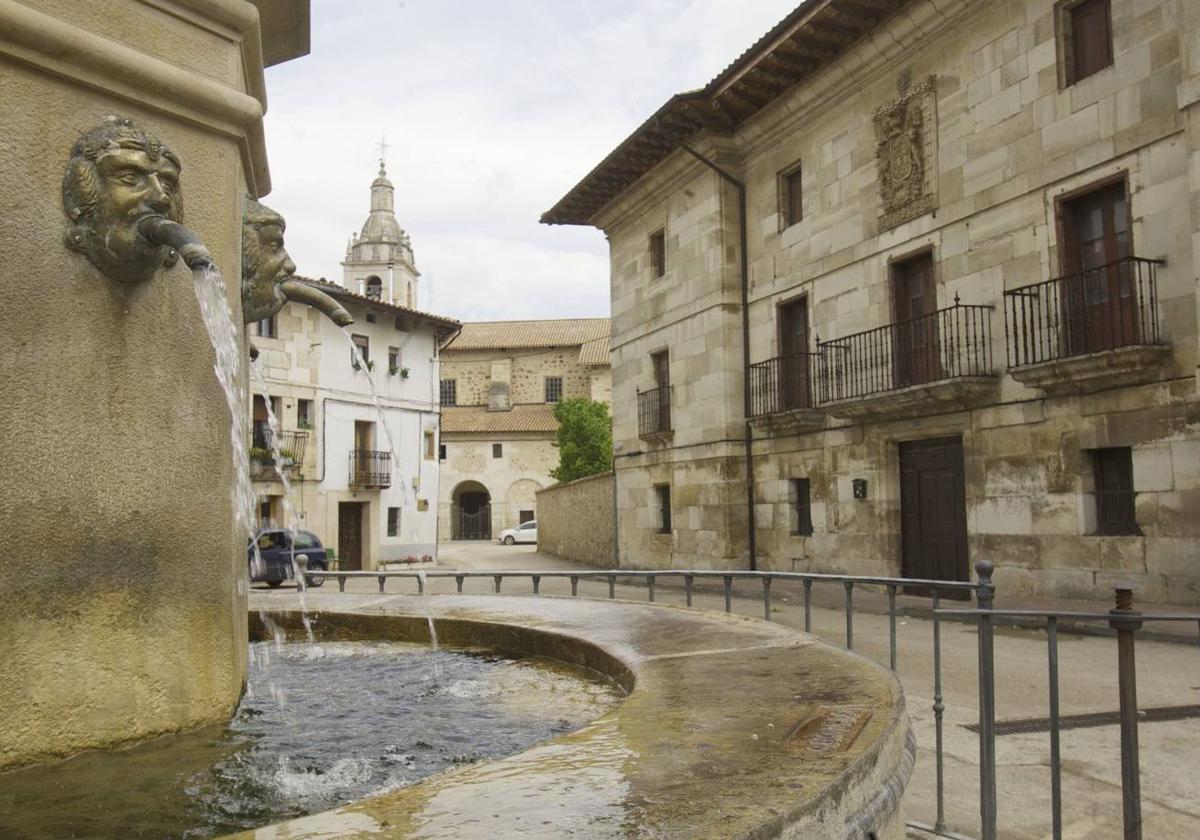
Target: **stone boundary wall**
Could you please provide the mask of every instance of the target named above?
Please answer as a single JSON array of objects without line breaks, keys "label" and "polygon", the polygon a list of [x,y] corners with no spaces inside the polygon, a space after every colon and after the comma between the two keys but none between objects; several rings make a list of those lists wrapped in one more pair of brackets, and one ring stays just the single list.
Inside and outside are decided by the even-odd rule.
[{"label": "stone boundary wall", "polygon": [[614,539],[613,506],[613,472],[608,472],[568,482],[556,484],[537,492],[538,551],[578,563],[605,568],[612,567]]}]

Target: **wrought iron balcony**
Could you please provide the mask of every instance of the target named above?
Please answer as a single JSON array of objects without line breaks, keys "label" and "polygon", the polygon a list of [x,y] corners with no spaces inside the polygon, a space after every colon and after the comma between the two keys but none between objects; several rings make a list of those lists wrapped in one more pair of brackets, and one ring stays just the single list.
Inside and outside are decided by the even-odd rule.
[{"label": "wrought iron balcony", "polygon": [[1014,379],[1051,392],[1084,392],[1140,380],[1170,353],[1163,344],[1159,325],[1156,268],[1164,261],[1127,257],[1102,266],[1004,292],[1007,361]]},{"label": "wrought iron balcony", "polygon": [[667,386],[638,392],[638,406],[639,436],[643,438],[652,438],[672,434],[671,411],[671,386]]},{"label": "wrought iron balcony", "polygon": [[392,462],[392,452],[360,449],[349,452],[349,484],[352,486],[370,488],[386,488],[391,486]]},{"label": "wrought iron balcony", "polygon": [[276,449],[278,449],[279,465],[285,469],[295,470],[302,466],[306,452],[308,433],[301,431],[280,432],[277,436],[268,427],[256,425],[253,430],[250,452],[251,467],[258,473],[272,474],[276,465]]},{"label": "wrought iron balcony", "polygon": [[802,352],[777,357],[753,364],[749,368],[751,396],[751,422],[764,431],[775,434],[809,431],[824,426],[825,413],[817,407],[818,379],[820,371],[820,355],[812,352]]},{"label": "wrought iron balcony", "polygon": [[993,367],[990,317],[992,306],[961,304],[956,296],[954,305],[926,315],[824,342],[818,342],[820,369],[818,394],[819,404],[834,416],[852,418],[867,416],[898,417],[975,405],[995,388],[997,378]]}]

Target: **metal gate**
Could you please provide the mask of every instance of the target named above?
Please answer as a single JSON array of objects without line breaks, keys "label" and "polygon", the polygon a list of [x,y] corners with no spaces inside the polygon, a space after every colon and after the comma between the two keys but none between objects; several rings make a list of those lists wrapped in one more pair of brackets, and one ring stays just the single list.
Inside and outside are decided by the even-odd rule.
[{"label": "metal gate", "polygon": [[455,521],[455,531],[453,538],[457,540],[491,540],[490,504],[484,504],[471,512],[459,507]]}]

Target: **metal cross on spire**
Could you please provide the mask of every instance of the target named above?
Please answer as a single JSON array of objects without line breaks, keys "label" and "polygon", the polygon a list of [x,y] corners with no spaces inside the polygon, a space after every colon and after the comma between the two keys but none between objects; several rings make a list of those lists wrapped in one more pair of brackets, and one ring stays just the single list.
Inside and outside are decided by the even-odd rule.
[{"label": "metal cross on spire", "polygon": [[387,153],[389,146],[386,139],[386,131],[381,135],[381,139],[379,143],[380,153],[380,169],[382,174],[386,163]]}]

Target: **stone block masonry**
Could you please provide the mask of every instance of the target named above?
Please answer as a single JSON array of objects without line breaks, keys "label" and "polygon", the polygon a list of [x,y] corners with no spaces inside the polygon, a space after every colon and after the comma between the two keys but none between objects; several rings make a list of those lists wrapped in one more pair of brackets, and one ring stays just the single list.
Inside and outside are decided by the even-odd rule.
[{"label": "stone block masonry", "polygon": [[605,568],[613,566],[614,539],[613,472],[608,472],[568,482],[556,484],[539,491],[537,497],[539,551],[581,564]]}]

